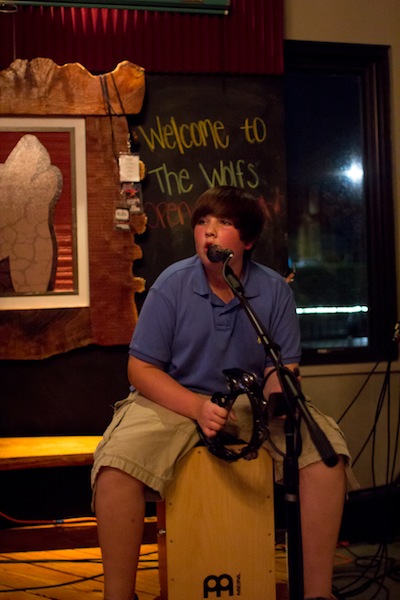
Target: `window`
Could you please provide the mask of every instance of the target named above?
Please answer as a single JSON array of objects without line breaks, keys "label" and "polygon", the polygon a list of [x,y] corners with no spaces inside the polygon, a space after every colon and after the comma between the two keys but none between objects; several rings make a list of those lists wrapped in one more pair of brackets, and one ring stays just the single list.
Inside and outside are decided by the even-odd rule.
[{"label": "window", "polygon": [[355,362],[387,358],[396,322],[396,300],[393,209],[391,178],[389,90],[389,47],[288,41],[285,47],[285,95],[289,255],[292,268],[297,269],[293,285],[297,303],[303,343],[303,362],[307,364],[326,362]]}]

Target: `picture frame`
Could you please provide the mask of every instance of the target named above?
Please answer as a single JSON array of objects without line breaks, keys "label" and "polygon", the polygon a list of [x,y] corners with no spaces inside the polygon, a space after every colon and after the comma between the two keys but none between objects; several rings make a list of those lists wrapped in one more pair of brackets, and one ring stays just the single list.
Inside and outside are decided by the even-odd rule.
[{"label": "picture frame", "polygon": [[90,306],[89,284],[88,225],[85,118],[5,117],[0,119],[0,192],[0,229],[2,233],[0,240],[0,310],[16,310],[85,307]]}]

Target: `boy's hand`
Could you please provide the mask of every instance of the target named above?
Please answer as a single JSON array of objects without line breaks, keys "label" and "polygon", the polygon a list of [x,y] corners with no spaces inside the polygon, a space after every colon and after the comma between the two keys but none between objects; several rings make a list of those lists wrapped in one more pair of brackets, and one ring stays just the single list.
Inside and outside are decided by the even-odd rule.
[{"label": "boy's hand", "polygon": [[210,398],[204,398],[204,401],[201,406],[197,420],[198,423],[204,433],[208,437],[214,437],[225,425],[228,418],[236,420],[235,414],[232,410],[228,412],[225,408],[219,406],[213,402],[212,403]]}]

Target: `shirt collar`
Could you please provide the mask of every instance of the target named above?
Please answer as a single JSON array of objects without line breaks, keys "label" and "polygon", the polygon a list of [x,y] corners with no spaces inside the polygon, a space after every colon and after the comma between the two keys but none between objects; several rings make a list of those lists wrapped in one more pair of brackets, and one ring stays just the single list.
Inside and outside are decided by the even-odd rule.
[{"label": "shirt collar", "polygon": [[251,272],[255,267],[255,263],[248,259],[244,261],[243,268],[243,272],[241,280],[245,293],[246,298],[251,298],[259,296],[260,294],[259,280],[255,277],[250,277]]},{"label": "shirt collar", "polygon": [[206,296],[210,294],[210,289],[208,283],[202,264],[198,256],[196,256],[195,267],[194,271],[193,284],[193,291],[198,294],[202,296]]},{"label": "shirt collar", "polygon": [[[254,277],[250,279],[250,273],[253,267],[253,263],[249,260],[245,260],[243,266],[243,272],[241,280],[245,291],[246,298],[252,298],[260,295],[259,281]],[[193,292],[203,296],[207,296],[210,294],[210,290],[206,276],[200,259],[197,256],[196,258],[193,282]]]}]

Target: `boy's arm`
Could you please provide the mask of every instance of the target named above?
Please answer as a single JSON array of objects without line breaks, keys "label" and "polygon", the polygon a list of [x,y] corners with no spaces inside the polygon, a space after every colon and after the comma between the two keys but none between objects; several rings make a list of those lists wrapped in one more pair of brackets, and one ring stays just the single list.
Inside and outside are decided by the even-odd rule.
[{"label": "boy's arm", "polygon": [[[264,376],[267,380],[263,391],[264,397],[268,400],[270,394],[273,393],[282,392],[282,390],[276,370],[274,370],[274,367],[267,367],[264,372]],[[299,363],[292,363],[284,365],[286,368],[294,372],[300,380],[299,367]]]},{"label": "boy's arm", "polygon": [[225,425],[228,413],[225,409],[211,402],[210,397],[195,393],[180,384],[160,368],[130,355],[128,365],[128,377],[131,384],[144,396],[162,406],[198,422],[206,436],[213,437]]},{"label": "boy's arm", "polygon": [[[264,375],[267,379],[263,390],[263,394],[266,400],[271,402],[270,406],[272,416],[276,416],[279,418],[284,418],[285,410],[285,405],[283,402],[282,389],[276,370],[272,367],[267,367],[264,372]],[[292,363],[284,365],[286,368],[294,372],[300,381],[299,363]],[[276,397],[272,395],[277,394]]]}]

